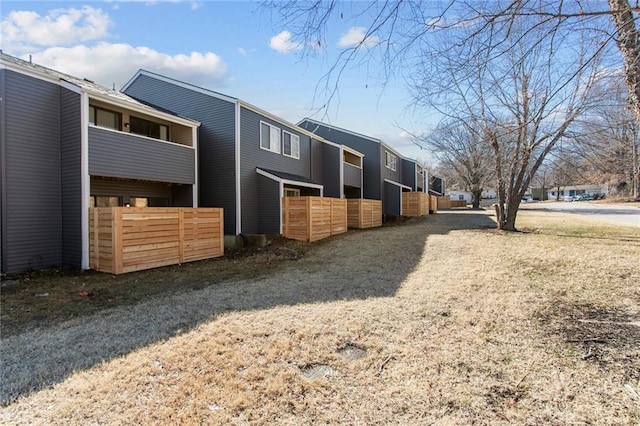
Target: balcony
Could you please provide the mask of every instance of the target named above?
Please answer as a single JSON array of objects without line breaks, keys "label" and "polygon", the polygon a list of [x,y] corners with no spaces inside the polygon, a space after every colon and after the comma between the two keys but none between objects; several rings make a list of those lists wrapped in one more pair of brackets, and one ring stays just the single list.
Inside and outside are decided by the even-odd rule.
[{"label": "balcony", "polygon": [[195,184],[196,170],[196,151],[193,147],[173,142],[169,142],[110,129],[93,126],[89,126],[89,175],[135,179],[184,184]]}]

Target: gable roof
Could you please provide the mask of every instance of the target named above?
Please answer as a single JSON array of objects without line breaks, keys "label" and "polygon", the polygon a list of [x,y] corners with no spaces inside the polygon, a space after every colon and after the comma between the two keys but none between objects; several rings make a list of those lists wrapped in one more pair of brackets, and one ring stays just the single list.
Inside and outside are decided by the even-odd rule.
[{"label": "gable roof", "polygon": [[[361,138],[378,144],[398,157],[409,161],[416,162],[415,160],[409,158],[404,156],[380,139],[366,135],[353,131],[322,122],[309,118],[304,118],[297,124],[300,125],[305,122],[307,122],[316,126],[321,126],[331,130],[335,130],[341,132]],[[314,130],[308,130],[312,132]]]},{"label": "gable roof", "polygon": [[0,67],[56,84],[70,85],[82,91],[87,93],[90,97],[114,104],[153,116],[158,116],[171,121],[177,121],[183,124],[194,127],[200,124],[198,121],[163,111],[157,109],[140,102],[133,98],[121,92],[105,87],[85,78],[80,78],[51,69],[4,53],[0,53]]}]

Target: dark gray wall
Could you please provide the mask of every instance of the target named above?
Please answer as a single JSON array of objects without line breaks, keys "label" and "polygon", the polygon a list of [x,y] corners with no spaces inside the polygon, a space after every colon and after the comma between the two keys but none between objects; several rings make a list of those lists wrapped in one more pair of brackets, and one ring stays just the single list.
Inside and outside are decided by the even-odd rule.
[{"label": "dark gray wall", "polygon": [[396,156],[396,170],[394,171],[390,169],[385,166],[385,152],[389,150],[387,150],[384,146],[380,146],[379,159],[380,157],[380,167],[383,180],[388,179],[398,183],[402,183],[402,176],[403,178],[402,169],[402,159],[390,150],[389,152]]},{"label": "dark gray wall", "polygon": [[324,191],[323,193],[325,197],[331,197],[340,198],[341,196],[340,167],[342,167],[342,161],[340,148],[327,144],[321,142],[322,148],[321,156],[323,167],[323,179]]},{"label": "dark gray wall", "polygon": [[81,95],[64,88],[60,88],[60,100],[61,184],[62,222],[62,265],[82,268],[82,215],[87,213],[82,211],[81,137],[82,124],[81,119]]},{"label": "dark gray wall", "polygon": [[401,205],[401,189],[399,186],[385,182],[384,185],[383,212],[384,215],[400,215]]},{"label": "dark gray wall", "polygon": [[5,105],[2,127],[3,135],[3,180],[2,221],[3,229],[2,270],[6,273],[18,272],[29,268],[38,269],[62,264],[61,251],[62,221],[60,155],[60,90],[58,85],[33,78],[5,69],[4,74],[5,91],[2,101]]},{"label": "dark gray wall", "polygon": [[279,187],[279,183],[264,176],[258,174],[257,179],[257,197],[260,208],[260,213],[257,226],[261,233],[270,234],[280,234],[280,229],[281,214],[280,205],[281,201]]},{"label": "dark gray wall", "polygon": [[[296,175],[309,179],[311,178],[310,138],[290,127],[283,125],[253,111],[242,107],[240,120],[241,126],[240,134],[241,138],[240,144],[241,156],[240,164],[242,211],[242,232],[250,234],[259,233],[271,233],[274,228],[270,225],[261,226],[265,221],[262,217],[263,209],[258,192],[258,175],[256,168],[278,171]],[[265,150],[260,148],[260,121],[262,121],[287,131],[300,137],[300,159],[296,159]],[[277,224],[279,230],[279,219]]]},{"label": "dark gray wall", "polygon": [[402,159],[402,179],[400,183],[411,187],[412,191],[416,191],[416,169],[415,162],[406,159]]},{"label": "dark gray wall", "polygon": [[199,130],[198,164],[199,206],[204,207],[222,207],[224,211],[225,234],[236,234],[235,168],[235,103],[191,89],[167,82],[145,75],[140,75],[126,88],[125,93],[143,102],[201,122]]},{"label": "dark gray wall", "polygon": [[190,184],[195,184],[195,150],[189,147],[155,141],[147,138],[107,130],[94,127],[89,127],[89,174],[99,176],[118,177]]},{"label": "dark gray wall", "polygon": [[192,185],[169,184],[157,182],[150,182],[130,180],[114,179],[95,177],[91,177],[90,188],[90,195],[95,196],[116,196],[121,197],[123,203],[129,203],[131,197],[165,198],[169,200],[169,206],[188,207],[192,206]]},{"label": "dark gray wall", "polygon": [[364,198],[373,199],[382,199],[382,175],[381,168],[384,168],[384,163],[380,164],[380,155],[381,147],[379,143],[353,134],[306,121],[302,121],[299,126],[330,141],[350,147],[363,154],[364,154],[363,165],[363,194]]}]

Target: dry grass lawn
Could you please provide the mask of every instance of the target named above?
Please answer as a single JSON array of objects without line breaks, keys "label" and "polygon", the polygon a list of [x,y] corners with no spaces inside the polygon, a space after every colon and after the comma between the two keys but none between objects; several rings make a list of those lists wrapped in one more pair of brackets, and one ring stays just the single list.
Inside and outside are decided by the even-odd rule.
[{"label": "dry grass lawn", "polygon": [[501,233],[492,229],[491,211],[444,212],[400,225],[343,235],[313,247],[303,258],[280,265],[277,271],[244,280],[225,281],[199,289],[166,295],[69,320],[53,327],[31,329],[2,339],[1,423],[6,424],[442,424],[640,424],[640,229],[608,226],[574,216],[523,210],[518,225],[525,233]]}]

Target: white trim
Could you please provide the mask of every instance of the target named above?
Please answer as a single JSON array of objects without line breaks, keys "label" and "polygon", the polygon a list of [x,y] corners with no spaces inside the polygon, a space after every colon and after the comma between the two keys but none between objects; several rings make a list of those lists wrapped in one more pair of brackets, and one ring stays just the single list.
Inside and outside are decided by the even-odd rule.
[{"label": "white trim", "polygon": [[[278,204],[279,206],[279,234],[282,235],[283,233],[283,219],[282,221],[283,213],[283,205],[282,207],[283,202],[282,201],[284,197],[284,184],[281,182],[278,183],[279,187],[279,200],[280,200]],[[260,174],[259,169],[255,170]]]},{"label": "white trim", "polygon": [[[259,141],[260,149],[277,154],[281,154],[281,150],[282,138],[281,129],[278,127],[267,122],[260,120],[259,129]],[[269,148],[262,147],[262,125],[264,124],[270,128],[269,135]],[[278,137],[278,143],[274,145],[271,140],[274,133],[274,129],[277,129]],[[270,148],[273,146],[277,147],[277,151]]]},{"label": "white trim", "polygon": [[198,150],[198,129],[194,127],[192,130],[192,139],[194,147],[195,152],[194,153],[194,183],[192,186],[192,207],[197,208],[199,204],[198,190],[199,188],[198,181],[199,183],[199,170],[198,163],[199,159]]},{"label": "white trim", "polygon": [[84,93],[82,89],[78,86],[65,80],[58,81],[60,86],[75,93],[80,94]]},{"label": "white trim", "polygon": [[365,157],[364,156],[364,154],[348,146],[344,145],[340,145],[344,150],[352,154],[361,158]]},{"label": "white trim", "polygon": [[[282,147],[281,151],[283,156],[294,159],[300,159],[300,136],[284,129],[282,129],[282,133],[281,140]],[[290,139],[290,147],[291,155],[285,153],[284,145],[285,139],[285,133],[289,135]],[[297,156],[293,155],[294,150],[293,147],[293,137],[297,138]]]},{"label": "white trim", "polygon": [[80,99],[81,141],[81,203],[80,207],[82,212],[81,217],[82,250],[81,265],[81,269],[90,269],[89,250],[89,206],[90,186],[89,163],[89,137],[88,133],[89,111],[89,98],[87,93],[83,92]]},{"label": "white trim", "polygon": [[240,124],[241,109],[239,101],[235,101],[235,106],[235,173],[236,183],[235,181],[236,191],[236,235],[242,234],[241,211],[241,186],[240,171],[241,173],[240,164],[241,159],[240,144],[241,139]]},{"label": "white trim", "polygon": [[383,181],[409,190],[410,192],[412,189],[412,188],[406,185],[393,181],[389,179],[385,178]]},{"label": "white trim", "polygon": [[316,184],[286,179],[281,178],[260,168],[256,168],[257,173],[270,179],[283,184],[306,187],[312,188],[320,190],[320,196],[323,196],[323,192],[324,186],[320,184]]},{"label": "white trim", "polygon": [[340,169],[339,173],[340,177],[339,176],[340,182],[340,198],[344,198],[345,197],[344,190],[344,167],[345,163],[344,158],[344,146],[340,146]]},{"label": "white trim", "polygon": [[216,92],[209,90],[177,80],[158,74],[142,69],[140,69],[120,90],[124,92],[139,76],[143,75],[172,84],[176,85],[180,87],[223,100],[232,103],[236,104],[239,100],[235,98]]},{"label": "white trim", "polygon": [[380,139],[369,136],[349,130],[315,120],[309,118],[305,118],[297,123],[298,127],[299,125],[306,121],[313,124],[317,126],[321,126],[329,129],[339,131],[363,139],[379,144],[390,151],[397,155],[398,157],[414,161],[406,157],[405,157],[393,148],[388,145]]}]

